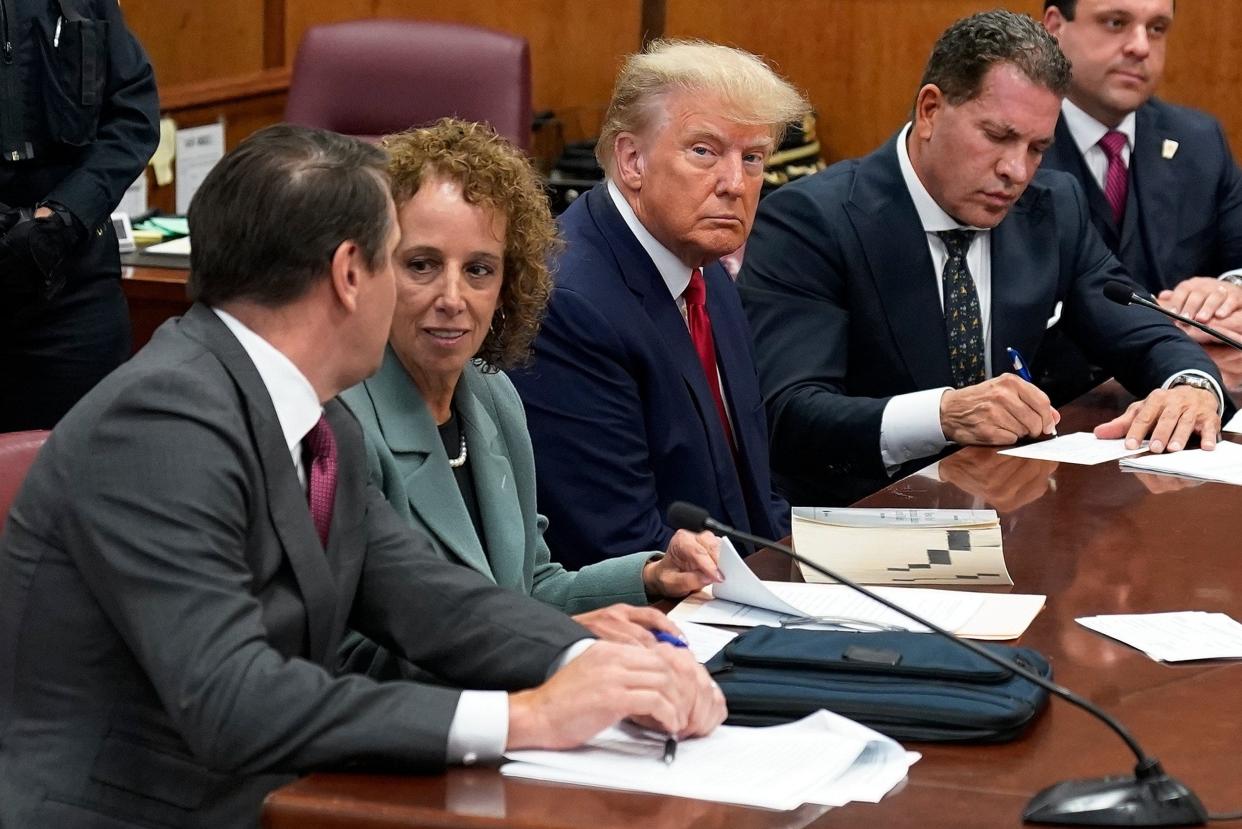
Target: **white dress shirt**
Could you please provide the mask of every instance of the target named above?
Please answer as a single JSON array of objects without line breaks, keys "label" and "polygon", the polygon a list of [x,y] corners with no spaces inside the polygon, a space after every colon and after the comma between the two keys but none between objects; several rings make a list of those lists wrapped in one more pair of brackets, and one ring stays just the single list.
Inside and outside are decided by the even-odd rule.
[{"label": "white dress shirt", "polygon": [[[303,438],[322,416],[323,410],[316,393],[308,380],[290,359],[262,337],[226,311],[212,309],[235,336],[251,360],[270,396],[300,482],[306,487],[306,477],[301,450]],[[471,764],[479,760],[497,759],[502,755],[508,738],[508,694],[502,691],[463,690],[448,733],[447,756],[449,763]],[[554,671],[582,652],[594,640],[582,640],[569,647]]]},{"label": "white dress shirt", "polygon": [[[948,259],[947,247],[936,233],[940,231],[967,228],[976,231],[966,254],[966,262],[975,285],[980,307],[986,376],[991,377],[991,255],[989,230],[964,226],[944,211],[928,192],[912,166],[906,143],[910,128],[908,123],[898,137],[897,150],[900,169],[924,230],[934,268],[938,295],[943,310],[943,271]],[[940,399],[949,386],[893,396],[885,407],[882,417],[880,436],[881,459],[890,473],[910,459],[933,455],[948,445],[940,424]]]},{"label": "white dress shirt", "polygon": [[[1091,175],[1100,189],[1104,190],[1108,164],[1108,157],[1103,148],[1099,146],[1099,142],[1110,130],[1065,97],[1062,103],[1062,114],[1074,142],[1081,154]],[[1115,129],[1125,135],[1126,142],[1121,151],[1122,159],[1128,170],[1132,149],[1135,143],[1136,119],[1135,113],[1130,112]]]}]

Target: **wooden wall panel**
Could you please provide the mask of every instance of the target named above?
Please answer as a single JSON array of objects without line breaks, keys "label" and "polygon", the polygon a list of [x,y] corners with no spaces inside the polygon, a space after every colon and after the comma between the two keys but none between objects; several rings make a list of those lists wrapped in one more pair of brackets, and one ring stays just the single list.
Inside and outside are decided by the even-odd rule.
[{"label": "wooden wall panel", "polygon": [[303,32],[314,24],[369,17],[394,17],[469,23],[525,36],[531,44],[533,101],[535,110],[552,109],[562,116],[569,139],[597,131],[617,70],[624,55],[636,49],[640,41],[641,0],[473,0],[467,3],[446,3],[441,0],[288,0],[286,11],[286,50],[290,63]]},{"label": "wooden wall panel", "polygon": [[264,3],[252,0],[130,0],[123,3],[123,10],[129,26],[139,38],[151,59],[161,88],[257,72],[264,67]]},{"label": "wooden wall panel", "polygon": [[[667,0],[666,35],[674,37],[700,37],[739,46],[766,56],[807,93],[820,114],[819,131],[828,161],[864,154],[883,142],[906,120],[927,55],[937,35],[956,18],[999,5],[1040,16],[1043,0],[1014,0],[1001,4],[982,0]],[[1162,93],[1166,99],[1211,111],[1222,120],[1234,148],[1242,148],[1242,109],[1235,101],[1242,79],[1242,3],[1221,3],[1210,0],[1179,0]]]}]

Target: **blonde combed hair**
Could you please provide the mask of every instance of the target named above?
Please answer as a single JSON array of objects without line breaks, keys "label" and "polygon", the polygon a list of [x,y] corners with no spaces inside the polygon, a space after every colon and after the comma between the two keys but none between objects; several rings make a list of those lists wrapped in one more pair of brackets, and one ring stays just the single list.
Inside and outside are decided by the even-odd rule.
[{"label": "blonde combed hair", "polygon": [[658,39],[652,42],[641,52],[628,57],[618,75],[596,149],[596,157],[607,173],[613,174],[615,140],[621,132],[639,133],[651,125],[658,114],[658,106],[668,93],[685,92],[716,97],[721,100],[725,111],[718,113],[736,123],[769,126],[775,143],[779,144],[787,124],[803,119],[811,108],[804,95],[779,76],[759,57],[743,50],[699,40]]}]

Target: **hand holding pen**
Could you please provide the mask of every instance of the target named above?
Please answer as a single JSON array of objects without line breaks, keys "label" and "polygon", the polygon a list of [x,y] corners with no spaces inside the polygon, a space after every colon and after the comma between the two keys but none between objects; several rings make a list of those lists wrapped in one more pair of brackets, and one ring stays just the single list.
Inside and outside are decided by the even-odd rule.
[{"label": "hand holding pen", "polygon": [[[941,430],[946,440],[962,445],[1011,445],[1024,438],[1055,434],[1060,415],[1052,406],[1046,394],[1032,382],[1028,371],[1025,375],[1006,373],[980,383],[946,391],[940,397],[939,409]],[[1020,363],[1025,371],[1025,362],[1018,354]]]},{"label": "hand holding pen", "polygon": [[[662,759],[663,764],[670,765],[675,759],[677,744],[677,738],[675,734],[670,734],[665,737]],[[657,641],[671,645],[676,648],[688,649],[688,645],[683,639],[661,630],[653,630],[652,633]]]},{"label": "hand holding pen", "polygon": [[[1014,372],[1025,381],[1034,385],[1034,381],[1029,371],[1027,362],[1016,348],[1011,347],[1007,347],[1006,351],[1009,358]],[[1049,434],[1054,437],[1057,435],[1055,424]]]}]

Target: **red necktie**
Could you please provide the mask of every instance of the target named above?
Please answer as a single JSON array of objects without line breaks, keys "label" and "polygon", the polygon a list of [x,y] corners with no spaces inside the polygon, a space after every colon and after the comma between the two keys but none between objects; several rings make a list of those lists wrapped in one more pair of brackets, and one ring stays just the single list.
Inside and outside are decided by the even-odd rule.
[{"label": "red necktie", "polygon": [[326,551],[334,503],[337,475],[337,461],[335,437],[325,415],[321,417],[303,440],[304,457],[307,461],[307,493],[312,521]]},{"label": "red necktie", "polygon": [[696,268],[692,273],[690,281],[682,296],[686,303],[689,332],[715,403],[726,437],[732,451],[735,447],[733,437],[720,387],[711,323],[706,307],[706,285],[701,270]]},{"label": "red necktie", "polygon": [[1108,158],[1108,166],[1106,174],[1104,191],[1113,213],[1116,223],[1120,227],[1124,215],[1128,189],[1128,171],[1121,151],[1127,146],[1127,139],[1124,133],[1117,131],[1109,131],[1097,142]]}]

